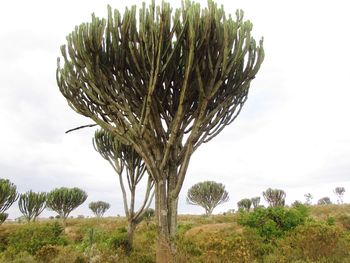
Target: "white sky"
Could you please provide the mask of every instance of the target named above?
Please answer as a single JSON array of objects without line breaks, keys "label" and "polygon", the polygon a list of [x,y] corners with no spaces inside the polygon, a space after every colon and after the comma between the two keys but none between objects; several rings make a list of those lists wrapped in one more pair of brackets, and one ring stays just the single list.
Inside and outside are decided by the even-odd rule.
[{"label": "white sky", "polygon": [[[313,194],[315,203],[322,196],[329,196],[334,203],[336,199],[332,191],[337,185],[346,187],[345,201],[350,203],[350,120],[350,70],[349,1],[287,1],[235,0],[237,1],[216,1],[224,5],[227,13],[234,13],[237,8],[245,10],[245,17],[254,23],[253,35],[257,39],[264,35],[266,58],[261,69],[252,85],[249,99],[237,120],[213,140],[194,153],[180,197],[179,213],[204,213],[202,208],[186,205],[185,196],[190,186],[203,180],[213,180],[225,184],[230,196],[230,201],[213,211],[219,213],[235,207],[238,200],[246,197],[261,196],[262,191],[269,187],[285,189],[288,203],[298,200],[305,200],[303,195],[309,192]],[[1,5],[0,28],[0,116],[2,126],[0,130],[0,177],[9,179],[17,185],[19,191],[49,191],[56,187],[66,186],[71,187],[76,186],[88,191],[89,199],[71,215],[92,215],[87,206],[90,201],[102,200],[111,203],[111,208],[106,215],[124,214],[117,177],[107,163],[94,150],[90,141],[95,129],[87,129],[66,135],[63,131],[91,122],[72,111],[59,91],[55,81],[56,59],[60,54],[59,46],[65,43],[65,37],[76,25],[89,20],[92,12],[105,17],[107,3],[123,12],[126,1],[78,0],[73,1],[6,1]],[[10,219],[20,215],[16,204],[9,209]],[[131,0],[126,3],[140,5],[141,1]],[[170,1],[173,6],[179,6],[180,1]],[[54,215],[54,212],[46,211],[44,216]],[[203,6],[207,1],[199,1]]]}]

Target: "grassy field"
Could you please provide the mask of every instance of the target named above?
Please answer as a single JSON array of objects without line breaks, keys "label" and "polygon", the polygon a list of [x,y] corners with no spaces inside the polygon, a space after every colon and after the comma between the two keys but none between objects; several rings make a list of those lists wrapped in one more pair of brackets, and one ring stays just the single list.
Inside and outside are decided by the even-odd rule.
[{"label": "grassy field", "polygon": [[[253,213],[231,213],[209,217],[190,215],[180,215],[178,219],[177,250],[177,262],[209,263],[224,262],[350,262],[350,205],[327,205],[325,206],[313,206],[307,207],[307,216],[301,221],[295,221],[292,208],[286,208],[279,210],[282,216],[272,213],[276,224],[268,220],[261,221],[261,214]],[[60,222],[53,219],[42,220],[32,224],[5,223],[0,226],[0,262],[60,262],[64,263],[103,262],[135,262],[150,263],[155,261],[155,245],[157,228],[154,221],[142,222],[136,230],[134,248],[132,253],[127,256],[124,251],[127,221],[123,217],[114,218],[100,218],[68,219],[66,230],[62,229]],[[264,228],[246,226],[257,218],[264,224]]]}]

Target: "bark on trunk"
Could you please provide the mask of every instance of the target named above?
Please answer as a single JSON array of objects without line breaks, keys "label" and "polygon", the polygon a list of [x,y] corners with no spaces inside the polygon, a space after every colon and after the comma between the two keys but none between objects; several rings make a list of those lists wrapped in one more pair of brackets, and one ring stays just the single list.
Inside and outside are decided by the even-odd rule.
[{"label": "bark on trunk", "polygon": [[134,234],[136,227],[136,223],[132,221],[130,221],[128,225],[127,232],[128,243],[126,249],[126,253],[128,256],[131,252],[133,248]]},{"label": "bark on trunk", "polygon": [[169,226],[168,218],[167,199],[167,188],[164,180],[160,180],[159,182],[155,184],[156,190],[156,204],[157,210],[158,236],[156,256],[156,263],[172,263],[174,262],[171,248],[171,244]]}]

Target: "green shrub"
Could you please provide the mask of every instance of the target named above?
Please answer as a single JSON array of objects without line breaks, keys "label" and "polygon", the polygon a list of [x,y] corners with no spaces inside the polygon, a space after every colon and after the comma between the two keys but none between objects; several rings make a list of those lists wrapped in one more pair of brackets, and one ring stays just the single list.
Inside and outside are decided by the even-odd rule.
[{"label": "green shrub", "polygon": [[128,240],[127,229],[124,227],[119,227],[113,234],[112,232],[112,236],[109,238],[108,243],[110,247],[116,250],[121,249],[125,250],[126,252],[129,248],[129,244]]},{"label": "green shrub", "polygon": [[40,262],[41,262],[45,263],[50,262],[55,258],[56,258],[59,253],[59,248],[58,246],[50,245],[45,245],[38,250],[35,256],[36,259]]},{"label": "green shrub", "polygon": [[196,257],[202,255],[202,250],[191,240],[190,240],[187,238],[180,237],[177,241],[177,246],[178,252],[184,255],[189,256],[194,256]]},{"label": "green shrub", "polygon": [[58,255],[56,256],[55,257],[50,263],[86,263],[91,262],[93,261],[89,261],[83,254],[79,252],[73,247],[69,246],[64,246],[66,247],[60,247]]},{"label": "green shrub", "polygon": [[34,257],[27,252],[21,252],[17,254],[16,254],[14,258],[10,259],[6,257],[6,253],[5,255],[4,253],[2,257],[0,257],[0,263],[37,263],[37,262]]},{"label": "green shrub", "polygon": [[350,216],[347,214],[341,214],[336,217],[336,222],[338,222],[344,229],[349,231],[350,229]]},{"label": "green shrub", "polygon": [[259,262],[263,260],[265,256],[266,256],[274,251],[274,244],[271,242],[267,242],[264,238],[260,236],[256,229],[251,228],[247,228],[243,231],[242,235],[244,239],[247,243],[250,250],[250,253],[253,258],[259,260]]},{"label": "green shrub", "polygon": [[67,239],[63,233],[63,229],[58,222],[53,223],[45,224],[30,224],[22,226],[17,229],[9,235],[8,239],[7,254],[9,255],[13,254],[15,255],[21,252],[25,251],[34,256],[42,247],[49,245],[65,245],[68,243]]},{"label": "green shrub", "polygon": [[178,235],[182,235],[184,234],[193,227],[193,223],[179,223],[177,227],[177,233]]},{"label": "green shrub", "polygon": [[260,236],[264,237],[266,240],[270,240],[281,237],[287,232],[291,230],[300,225],[304,224],[308,216],[308,212],[307,208],[303,205],[299,205],[293,208],[277,207],[272,207],[266,208],[260,207],[255,210],[251,213],[241,212],[238,219],[238,223],[244,226],[256,229]]},{"label": "green shrub", "polygon": [[203,253],[198,261],[191,261],[194,262],[218,262],[245,263],[249,263],[253,261],[253,258],[250,252],[249,245],[245,238],[240,235],[236,234],[231,235],[223,238],[222,235],[208,234],[205,239],[201,239],[198,246]]}]

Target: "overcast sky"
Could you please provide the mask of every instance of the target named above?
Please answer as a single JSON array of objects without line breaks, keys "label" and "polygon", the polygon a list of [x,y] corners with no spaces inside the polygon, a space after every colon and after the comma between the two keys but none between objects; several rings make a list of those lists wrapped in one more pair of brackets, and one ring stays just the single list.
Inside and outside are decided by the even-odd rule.
[{"label": "overcast sky", "polygon": [[[268,187],[284,189],[287,194],[287,204],[297,200],[305,201],[304,194],[310,192],[314,197],[314,202],[327,195],[335,202],[333,190],[337,185],[346,187],[345,201],[350,203],[350,66],[350,40],[349,29],[350,21],[348,1],[261,1],[237,0],[233,1],[216,1],[225,6],[226,12],[234,14],[237,8],[245,10],[245,18],[254,22],[253,34],[256,40],[263,36],[266,58],[251,87],[249,98],[240,116],[216,138],[198,149],[194,154],[180,195],[179,213],[204,213],[203,209],[186,204],[185,196],[190,186],[203,180],[213,180],[225,184],[231,200],[213,211],[217,213],[236,208],[236,204],[241,198],[259,196]],[[90,201],[104,200],[112,204],[106,215],[124,215],[118,181],[111,167],[94,150],[91,143],[94,128],[65,134],[65,130],[92,122],[72,111],[59,91],[55,81],[56,62],[60,45],[64,44],[66,35],[78,24],[89,21],[92,12],[105,18],[107,4],[122,11],[127,3],[140,5],[142,1],[104,1],[98,0],[24,1],[2,2],[0,21],[0,114],[1,121],[0,138],[0,177],[9,179],[16,184],[19,191],[48,191],[60,186],[79,187],[87,191],[89,197],[83,205],[74,211],[71,215],[92,215],[87,206]],[[16,203],[8,211],[11,218],[19,217],[20,213]],[[55,215],[53,211],[45,211],[44,216]],[[181,1],[170,1],[177,8]],[[199,1],[203,6],[207,1]]]}]

